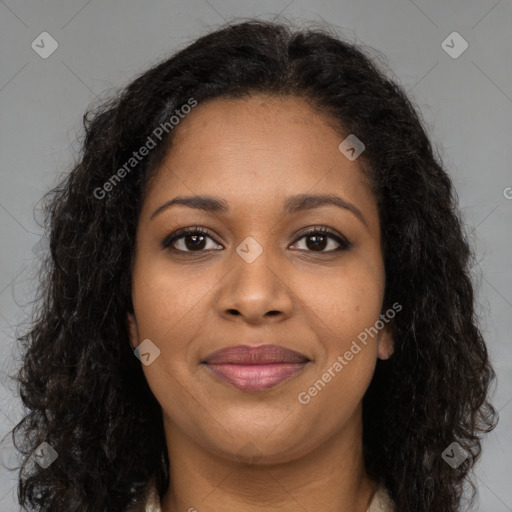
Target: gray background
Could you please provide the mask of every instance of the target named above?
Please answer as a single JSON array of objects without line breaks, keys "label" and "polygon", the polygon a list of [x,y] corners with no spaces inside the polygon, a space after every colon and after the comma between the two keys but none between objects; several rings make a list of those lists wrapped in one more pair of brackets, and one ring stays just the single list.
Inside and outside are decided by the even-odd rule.
[{"label": "gray background", "polygon": [[[474,509],[487,512],[512,511],[512,347],[509,341],[512,328],[512,276],[511,259],[512,181],[511,165],[512,103],[512,5],[510,0],[455,1],[397,0],[271,0],[257,1],[213,0],[139,1],[57,0],[0,0],[1,67],[0,74],[1,149],[0,228],[0,348],[2,353],[0,371],[0,436],[4,436],[22,416],[14,385],[7,377],[16,367],[19,355],[14,340],[16,324],[26,319],[39,261],[41,229],[33,219],[41,197],[72,164],[83,112],[92,101],[125,84],[150,65],[226,21],[251,17],[271,19],[278,13],[297,23],[327,20],[350,40],[370,46],[374,55],[388,64],[397,80],[402,83],[422,113],[428,131],[454,181],[471,240],[477,245],[478,263],[475,267],[480,317],[498,379],[494,402],[500,413],[500,425],[484,442],[484,454],[476,472],[480,503]],[[4,469],[17,463],[9,436],[0,443],[0,511],[19,511],[15,498],[15,474]],[[58,50],[43,60],[30,45],[45,30],[58,42]],[[456,30],[470,45],[458,58],[452,58],[440,44]]]}]

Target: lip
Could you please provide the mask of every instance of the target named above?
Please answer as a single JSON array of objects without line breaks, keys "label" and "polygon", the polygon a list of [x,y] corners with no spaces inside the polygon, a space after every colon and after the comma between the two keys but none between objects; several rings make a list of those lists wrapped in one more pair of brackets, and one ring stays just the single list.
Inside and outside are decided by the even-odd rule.
[{"label": "lip", "polygon": [[202,362],[213,375],[239,389],[247,391],[260,391],[271,388],[284,381],[290,379],[302,371],[310,361],[306,356],[298,352],[276,345],[265,345],[255,346],[239,345],[219,350],[211,354]]}]

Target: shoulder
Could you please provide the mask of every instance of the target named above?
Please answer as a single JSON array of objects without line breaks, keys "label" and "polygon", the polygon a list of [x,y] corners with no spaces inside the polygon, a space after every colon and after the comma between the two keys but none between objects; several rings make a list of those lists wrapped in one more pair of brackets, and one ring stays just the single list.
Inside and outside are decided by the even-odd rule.
[{"label": "shoulder", "polygon": [[161,504],[160,499],[154,479],[151,479],[148,483],[146,489],[144,501],[141,503],[135,504],[129,507],[125,512],[161,512]]}]

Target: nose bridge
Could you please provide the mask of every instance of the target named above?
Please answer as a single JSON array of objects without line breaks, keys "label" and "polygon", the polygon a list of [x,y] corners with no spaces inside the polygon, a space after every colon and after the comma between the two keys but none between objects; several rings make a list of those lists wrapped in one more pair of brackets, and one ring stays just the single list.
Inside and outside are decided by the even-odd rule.
[{"label": "nose bridge", "polygon": [[274,267],[277,267],[277,258],[276,251],[267,243],[264,247],[260,244],[252,237],[247,237],[236,249],[236,253],[240,261],[235,263],[238,276],[238,280],[242,285],[244,280],[246,285],[255,286],[263,288],[274,287],[276,278]]}]

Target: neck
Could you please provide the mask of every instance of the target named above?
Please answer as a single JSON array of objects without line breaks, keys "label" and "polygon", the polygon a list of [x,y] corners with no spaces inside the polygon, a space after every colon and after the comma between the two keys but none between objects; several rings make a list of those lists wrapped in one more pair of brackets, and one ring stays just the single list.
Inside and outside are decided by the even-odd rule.
[{"label": "neck", "polygon": [[265,464],[262,459],[251,465],[223,458],[204,449],[167,419],[165,426],[170,464],[171,484],[162,499],[162,512],[194,511],[201,512],[212,512],[220,510],[227,512],[256,512],[265,509],[283,512],[302,510],[321,510],[325,512],[338,512],[342,510],[357,512],[366,512],[377,486],[365,473],[362,452],[362,424],[360,410],[354,419],[343,431],[327,439],[315,449],[293,460],[277,464]]}]

